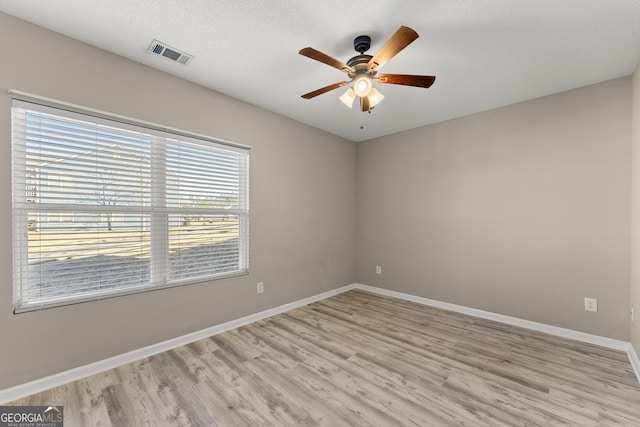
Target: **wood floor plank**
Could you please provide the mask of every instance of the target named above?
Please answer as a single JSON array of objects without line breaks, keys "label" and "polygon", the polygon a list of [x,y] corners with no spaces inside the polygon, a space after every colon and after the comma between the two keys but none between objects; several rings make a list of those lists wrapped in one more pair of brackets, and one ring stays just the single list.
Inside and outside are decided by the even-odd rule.
[{"label": "wood floor plank", "polygon": [[12,405],[64,405],[66,425],[91,426],[377,426],[417,425],[442,426],[640,426],[640,386],[625,353],[598,346],[358,290],[351,291],[31,396],[15,401]]},{"label": "wood floor plank", "polygon": [[469,396],[475,401],[497,406],[502,410],[513,415],[527,424],[540,425],[547,423],[551,425],[570,425],[589,426],[596,425],[597,411],[586,414],[575,411],[576,408],[559,407],[552,400],[544,398],[545,393],[523,393],[501,385],[497,382],[490,381],[485,377],[478,376],[468,372],[456,372],[447,379],[444,387],[451,388]]},{"label": "wood floor plank", "polygon": [[[241,361],[222,348],[214,353],[230,370],[237,373],[234,393],[235,404],[229,408],[241,412],[248,425],[299,425],[307,418],[307,414],[298,408],[296,404],[281,393],[271,385],[246,367],[245,361]],[[231,388],[226,386],[227,392],[231,392]]]},{"label": "wood floor plank", "polygon": [[317,425],[321,425],[334,426],[342,424],[343,418],[339,412],[331,408],[326,401],[320,400],[313,390],[309,392],[292,373],[289,369],[283,368],[281,365],[266,363],[264,361],[252,360],[245,362],[246,367],[281,393],[288,396],[304,411],[308,414],[308,420],[313,422]]}]

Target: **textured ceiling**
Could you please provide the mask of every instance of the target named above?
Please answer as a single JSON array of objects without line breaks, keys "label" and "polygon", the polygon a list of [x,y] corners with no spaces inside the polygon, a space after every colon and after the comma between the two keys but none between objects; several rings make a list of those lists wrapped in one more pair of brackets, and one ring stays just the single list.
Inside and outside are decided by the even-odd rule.
[{"label": "textured ceiling", "polygon": [[[1,11],[179,77],[354,141],[361,141],[631,74],[640,59],[640,0],[350,0],[267,0],[0,0]],[[372,37],[371,55],[403,24],[415,29],[421,36],[383,67],[381,73],[425,74],[438,76],[431,89],[386,85],[378,86],[386,98],[370,114],[347,108],[338,99],[345,88],[326,93],[311,100],[303,100],[300,95],[344,79],[346,75],[335,69],[297,54],[301,48],[310,46],[345,62],[354,55],[353,38],[363,33]],[[153,38],[195,56],[185,67],[146,52]]]}]

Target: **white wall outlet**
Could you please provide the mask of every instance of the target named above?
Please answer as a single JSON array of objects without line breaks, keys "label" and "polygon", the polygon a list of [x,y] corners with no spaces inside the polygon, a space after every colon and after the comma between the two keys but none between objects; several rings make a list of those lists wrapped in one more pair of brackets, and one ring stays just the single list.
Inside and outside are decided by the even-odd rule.
[{"label": "white wall outlet", "polygon": [[381,275],[382,273],[382,267],[380,266],[376,266],[376,273],[377,275]]},{"label": "white wall outlet", "polygon": [[264,292],[264,283],[262,282],[258,282],[257,285],[257,293],[260,294]]},{"label": "white wall outlet", "polygon": [[631,322],[634,322],[634,308],[632,307],[631,306],[630,313]]},{"label": "white wall outlet", "polygon": [[598,307],[597,300],[596,298],[586,298],[585,297],[584,302],[585,311],[596,312],[598,311]]}]

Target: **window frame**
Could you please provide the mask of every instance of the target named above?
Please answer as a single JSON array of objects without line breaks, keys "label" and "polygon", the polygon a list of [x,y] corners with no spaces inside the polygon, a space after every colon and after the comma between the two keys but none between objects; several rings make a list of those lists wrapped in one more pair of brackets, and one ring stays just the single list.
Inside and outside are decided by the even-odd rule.
[{"label": "window frame", "polygon": [[[11,109],[12,138],[12,185],[13,237],[12,242],[13,264],[13,293],[14,313],[18,313],[108,298],[221,279],[249,274],[249,151],[251,147],[159,125],[34,95],[21,93],[22,96],[13,96]],[[26,154],[27,138],[16,137],[15,126],[15,114],[23,114],[17,110],[29,110],[73,120],[81,120],[148,135],[152,138],[151,146],[152,156],[155,160],[163,159],[164,169],[152,168],[150,175],[150,203],[144,211],[151,219],[150,233],[151,249],[149,264],[150,276],[148,284],[114,288],[90,292],[72,293],[63,296],[29,301],[24,297],[29,289],[29,272],[28,233],[32,226],[28,211],[34,207],[28,205],[33,188],[30,182],[33,178],[26,166],[20,171],[16,169],[16,164],[26,165]],[[169,189],[167,182],[167,147],[171,144],[180,144],[200,147],[217,153],[235,153],[238,158],[238,188],[239,200],[236,209],[202,208],[184,208],[167,206],[166,200]],[[172,280],[169,275],[170,270],[169,255],[169,227],[172,215],[188,214],[192,212],[201,215],[233,215],[238,217],[238,269],[200,276]],[[60,203],[47,210],[46,206],[38,206],[36,210],[43,214],[59,208],[59,215],[74,215],[79,211],[86,212],[85,208],[79,209],[70,204]],[[138,213],[143,217],[142,208],[129,210],[124,207],[109,206],[102,209],[95,208],[96,213],[103,214],[102,210],[109,210],[109,214],[115,216]],[[22,153],[16,149],[16,144],[22,144]]]}]

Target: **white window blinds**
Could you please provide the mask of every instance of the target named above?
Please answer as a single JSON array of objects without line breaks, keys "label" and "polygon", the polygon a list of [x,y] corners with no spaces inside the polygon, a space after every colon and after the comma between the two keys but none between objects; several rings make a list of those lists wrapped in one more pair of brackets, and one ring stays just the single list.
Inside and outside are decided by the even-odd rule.
[{"label": "white window blinds", "polygon": [[12,110],[12,173],[14,281],[14,310],[18,312],[242,274],[248,272],[248,150],[242,148],[65,110],[14,100]]}]

